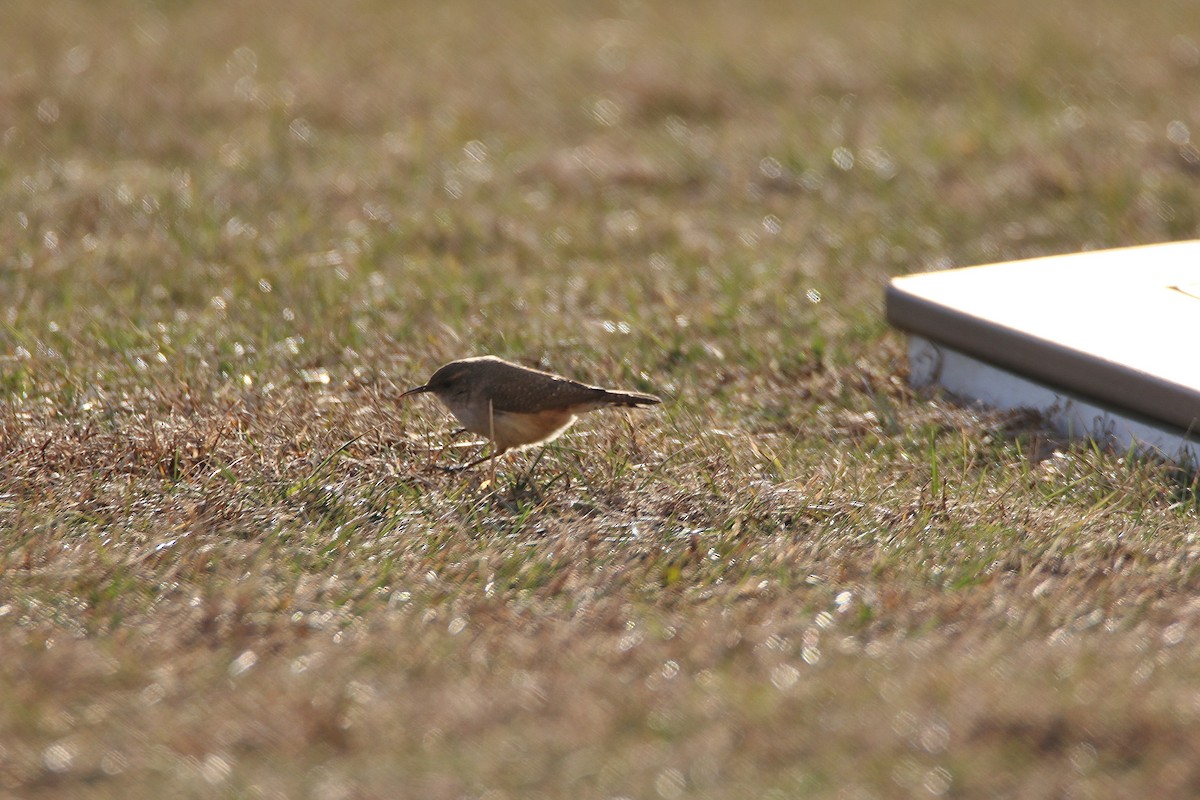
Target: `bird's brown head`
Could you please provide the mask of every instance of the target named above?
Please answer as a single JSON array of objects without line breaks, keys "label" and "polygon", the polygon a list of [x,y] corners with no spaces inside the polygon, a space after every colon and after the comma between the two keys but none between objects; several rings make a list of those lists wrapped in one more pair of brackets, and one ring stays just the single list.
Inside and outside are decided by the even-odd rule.
[{"label": "bird's brown head", "polygon": [[464,396],[469,393],[469,366],[458,362],[452,362],[438,368],[425,384],[405,391],[400,397],[429,392],[444,400],[451,397]]}]

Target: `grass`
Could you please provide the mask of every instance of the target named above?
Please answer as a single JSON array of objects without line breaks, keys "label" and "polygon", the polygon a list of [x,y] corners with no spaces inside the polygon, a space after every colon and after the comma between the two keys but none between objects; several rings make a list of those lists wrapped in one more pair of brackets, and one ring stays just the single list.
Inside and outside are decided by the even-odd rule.
[{"label": "grass", "polygon": [[[17,0],[0,31],[0,728],[0,794],[13,797],[615,798],[1194,797],[1200,788],[1196,477],[1161,464],[1054,438],[1028,416],[985,413],[906,388],[902,338],[881,322],[882,286],[900,272],[1198,236],[1200,21],[1192,4],[1032,3],[609,3],[568,8],[530,2],[205,4]],[[431,468],[453,425],[434,401],[395,402],[447,359],[486,352],[666,398],[655,410],[592,416],[545,450],[521,454],[498,472],[448,476]],[[474,452],[449,446],[443,462]]]}]

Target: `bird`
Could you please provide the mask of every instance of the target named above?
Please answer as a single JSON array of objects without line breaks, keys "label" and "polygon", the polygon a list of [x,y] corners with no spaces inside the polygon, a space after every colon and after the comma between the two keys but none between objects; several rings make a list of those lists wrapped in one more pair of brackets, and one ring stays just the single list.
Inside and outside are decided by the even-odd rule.
[{"label": "bird", "polygon": [[655,395],[608,389],[586,384],[552,373],[526,367],[492,355],[485,355],[452,361],[438,368],[426,382],[402,393],[401,398],[426,393],[434,394],[464,427],[455,434],[468,431],[487,438],[495,445],[490,455],[453,470],[468,469],[512,450],[549,442],[564,432],[582,413],[610,406],[639,408],[659,404],[662,400]]}]

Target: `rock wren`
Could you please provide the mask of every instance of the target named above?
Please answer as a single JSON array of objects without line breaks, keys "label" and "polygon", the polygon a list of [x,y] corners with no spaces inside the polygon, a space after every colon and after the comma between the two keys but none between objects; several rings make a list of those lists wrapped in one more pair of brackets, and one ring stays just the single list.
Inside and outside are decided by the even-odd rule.
[{"label": "rock wren", "polygon": [[437,369],[425,384],[408,390],[401,397],[427,392],[435,394],[467,431],[486,437],[495,444],[494,452],[464,467],[469,468],[513,449],[550,441],[566,430],[581,413],[609,406],[641,407],[660,403],[660,398],[652,395],[606,389],[581,383],[564,377],[518,365],[493,356],[483,356],[452,361]]}]

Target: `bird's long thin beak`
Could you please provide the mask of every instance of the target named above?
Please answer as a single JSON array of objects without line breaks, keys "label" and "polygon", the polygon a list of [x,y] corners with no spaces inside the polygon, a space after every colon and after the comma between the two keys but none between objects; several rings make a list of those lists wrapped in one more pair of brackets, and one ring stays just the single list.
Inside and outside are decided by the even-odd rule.
[{"label": "bird's long thin beak", "polygon": [[428,385],[423,385],[421,386],[415,387],[404,392],[400,396],[401,399],[410,395],[422,393],[430,391]]}]

